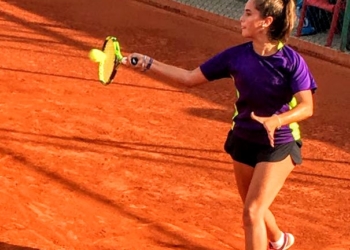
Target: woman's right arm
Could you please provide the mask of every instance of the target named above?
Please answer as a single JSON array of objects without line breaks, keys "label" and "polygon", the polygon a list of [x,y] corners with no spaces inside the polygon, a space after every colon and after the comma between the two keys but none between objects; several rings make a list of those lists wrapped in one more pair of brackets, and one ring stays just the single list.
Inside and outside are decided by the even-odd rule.
[{"label": "woman's right arm", "polygon": [[[192,87],[209,81],[206,78],[199,67],[193,70],[188,70],[184,69],[174,66],[166,64],[150,58],[150,57],[135,53],[128,56],[127,65],[132,67],[139,68],[142,70],[148,70],[153,72],[159,75],[180,83],[186,86]],[[131,62],[132,58],[136,58],[138,59],[138,63],[136,65],[132,65]],[[150,69],[146,69],[148,65]]]}]

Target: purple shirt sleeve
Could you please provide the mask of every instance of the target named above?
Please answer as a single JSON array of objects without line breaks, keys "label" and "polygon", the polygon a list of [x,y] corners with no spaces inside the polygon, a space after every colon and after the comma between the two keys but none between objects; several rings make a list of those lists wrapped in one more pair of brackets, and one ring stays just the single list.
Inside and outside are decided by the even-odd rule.
[{"label": "purple shirt sleeve", "polygon": [[291,81],[291,85],[293,94],[295,94],[298,92],[306,90],[312,90],[313,94],[316,91],[317,87],[316,83],[311,73],[310,72],[308,67],[304,59],[300,56],[295,60],[294,70],[292,72]]},{"label": "purple shirt sleeve", "polygon": [[211,58],[205,62],[201,65],[200,66],[201,71],[208,81],[211,81],[223,78],[229,78],[230,76],[230,72],[229,65],[230,59],[234,58],[234,53],[232,53],[232,49],[227,49]]}]

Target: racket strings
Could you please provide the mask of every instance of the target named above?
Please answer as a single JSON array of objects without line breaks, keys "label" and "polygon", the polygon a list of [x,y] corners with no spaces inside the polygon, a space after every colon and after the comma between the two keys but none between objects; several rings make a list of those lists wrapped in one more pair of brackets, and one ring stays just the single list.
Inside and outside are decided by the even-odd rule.
[{"label": "racket strings", "polygon": [[100,69],[102,72],[102,76],[101,74],[102,80],[103,82],[108,83],[114,75],[118,63],[116,59],[115,52],[115,48],[114,43],[112,40],[108,40],[105,45],[103,52],[105,53],[105,57],[106,56],[104,61],[100,63]]}]

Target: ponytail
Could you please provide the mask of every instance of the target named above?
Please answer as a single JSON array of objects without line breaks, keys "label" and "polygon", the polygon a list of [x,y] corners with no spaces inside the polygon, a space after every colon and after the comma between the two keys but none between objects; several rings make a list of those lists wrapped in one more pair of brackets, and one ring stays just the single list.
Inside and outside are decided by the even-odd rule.
[{"label": "ponytail", "polygon": [[286,43],[292,32],[296,18],[295,0],[256,0],[256,9],[260,12],[262,17],[266,17],[270,16],[274,19],[269,27],[268,35],[271,40],[280,41]]},{"label": "ponytail", "polygon": [[284,42],[286,42],[290,36],[294,27],[294,26],[296,19],[296,5],[294,1],[295,0],[283,0],[284,4],[284,8],[283,10],[285,18],[284,19],[284,26],[281,32],[282,37],[281,38],[280,40]]}]

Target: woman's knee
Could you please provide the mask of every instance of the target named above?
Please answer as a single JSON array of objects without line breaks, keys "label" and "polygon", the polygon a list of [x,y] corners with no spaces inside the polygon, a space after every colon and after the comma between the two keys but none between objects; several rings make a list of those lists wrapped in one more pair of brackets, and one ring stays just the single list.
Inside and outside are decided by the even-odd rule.
[{"label": "woman's knee", "polygon": [[254,204],[245,204],[243,211],[243,221],[245,226],[250,226],[261,222],[264,221],[264,218],[266,211],[258,206],[259,205],[252,203]]}]

